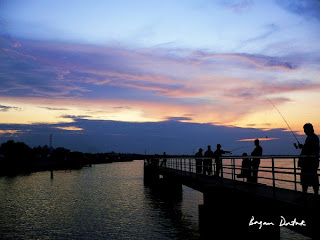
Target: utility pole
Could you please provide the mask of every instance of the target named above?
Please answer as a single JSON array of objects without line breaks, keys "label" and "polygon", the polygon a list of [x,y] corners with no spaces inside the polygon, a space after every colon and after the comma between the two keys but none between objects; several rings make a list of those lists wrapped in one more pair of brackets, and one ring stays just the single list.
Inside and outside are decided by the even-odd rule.
[{"label": "utility pole", "polygon": [[50,134],[49,137],[49,152],[51,155],[53,151],[52,140],[53,142],[52,138],[52,134]]},{"label": "utility pole", "polygon": [[52,148],[52,134],[50,134],[49,141],[49,147]]}]

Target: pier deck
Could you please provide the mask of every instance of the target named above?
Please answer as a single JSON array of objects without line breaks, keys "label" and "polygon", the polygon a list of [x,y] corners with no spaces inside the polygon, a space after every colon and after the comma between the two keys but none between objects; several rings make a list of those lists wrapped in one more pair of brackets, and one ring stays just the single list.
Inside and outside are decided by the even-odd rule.
[{"label": "pier deck", "polygon": [[[280,231],[279,224],[280,220],[285,218],[290,223],[295,218],[300,224],[303,220],[307,226],[302,226],[295,224],[289,224],[285,225],[292,230],[309,237],[313,239],[320,239],[320,200],[319,196],[309,193],[306,197],[302,198],[299,181],[300,170],[297,165],[298,156],[264,156],[260,161],[266,160],[270,161],[270,166],[262,164],[261,173],[259,171],[258,183],[247,182],[243,179],[236,177],[236,173],[240,173],[241,166],[238,160],[242,157],[229,157],[223,159],[222,177],[207,175],[200,173],[196,173],[195,159],[191,157],[187,158],[166,158],[164,163],[163,159],[150,160],[145,162],[145,168],[151,167],[155,175],[154,180],[160,180],[168,186],[174,184],[181,184],[201,192],[204,194],[204,204],[199,207],[199,223],[202,236],[210,235],[209,240],[212,236],[211,231],[214,224],[216,227],[216,231],[223,228],[227,225],[231,228],[236,229],[237,234],[232,230],[229,237],[251,236],[251,239],[279,239],[280,235]],[[273,222],[274,226],[264,226],[263,229],[258,229],[259,225],[253,226],[248,226],[252,217],[260,218],[265,222]],[[277,161],[283,159],[291,159],[289,165],[284,167],[277,167]],[[223,215],[217,211],[217,206],[223,210]],[[284,183],[288,183],[286,187],[282,187]],[[215,164],[213,163],[212,169],[215,170]]]}]

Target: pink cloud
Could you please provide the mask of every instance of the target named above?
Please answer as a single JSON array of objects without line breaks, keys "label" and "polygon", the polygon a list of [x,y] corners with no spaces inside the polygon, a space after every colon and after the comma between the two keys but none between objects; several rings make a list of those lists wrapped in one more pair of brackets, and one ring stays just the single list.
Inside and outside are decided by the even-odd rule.
[{"label": "pink cloud", "polygon": [[[201,122],[229,122],[235,118],[241,118],[255,111],[266,105],[264,95],[289,93],[297,91],[311,91],[320,87],[319,82],[314,79],[306,79],[300,80],[296,75],[300,69],[295,62],[282,57],[274,57],[250,54],[214,53],[181,49],[131,49],[123,47],[82,45],[78,44],[40,42],[21,40],[19,47],[15,48],[5,45],[5,49],[10,49],[2,52],[0,67],[4,81],[0,82],[0,93],[13,97],[18,96],[32,98],[36,97],[52,99],[60,104],[58,100],[75,99],[75,104],[92,106],[94,112],[98,112],[106,106],[113,108],[107,103],[112,103],[116,106],[128,106],[132,109],[143,109],[144,115],[152,118],[163,119],[167,116],[183,116],[190,113],[193,120]],[[274,96],[273,100],[277,105],[291,100],[287,98]],[[13,57],[15,65],[11,65],[7,57]],[[168,109],[173,112],[177,114],[168,114]]]},{"label": "pink cloud", "polygon": [[205,63],[210,60],[215,59],[220,60],[218,59],[227,60],[234,60],[238,62],[238,64],[243,63],[249,63],[259,68],[266,69],[278,69],[288,71],[292,71],[296,69],[297,67],[287,61],[280,58],[260,55],[246,54],[228,54],[214,53],[199,51],[192,53],[190,60],[196,64],[201,64]]}]

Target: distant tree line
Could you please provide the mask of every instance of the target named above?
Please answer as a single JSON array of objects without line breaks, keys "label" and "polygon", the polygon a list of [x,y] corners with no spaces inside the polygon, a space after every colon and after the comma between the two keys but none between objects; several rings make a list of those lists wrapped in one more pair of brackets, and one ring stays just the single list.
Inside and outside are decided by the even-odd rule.
[{"label": "distant tree line", "polygon": [[48,170],[71,169],[80,169],[85,166],[91,166],[92,164],[107,163],[122,161],[128,161],[144,159],[145,155],[135,154],[127,154],[111,152],[112,153],[84,153],[76,151],[71,151],[63,147],[53,148],[46,146],[48,145],[31,148],[26,144],[22,142],[14,142],[12,139],[0,145],[0,176],[7,175],[12,175],[29,172]]}]

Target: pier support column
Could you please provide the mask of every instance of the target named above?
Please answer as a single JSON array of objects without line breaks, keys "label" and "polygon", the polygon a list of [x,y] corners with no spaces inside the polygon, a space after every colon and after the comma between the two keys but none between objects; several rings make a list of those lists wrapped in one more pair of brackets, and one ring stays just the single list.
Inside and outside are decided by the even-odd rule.
[{"label": "pier support column", "polygon": [[310,213],[311,219],[311,230],[312,234],[311,235],[312,239],[320,239],[320,211],[319,206],[320,202],[318,200],[317,204],[317,208],[315,210],[314,208],[311,214]]},{"label": "pier support column", "polygon": [[[288,228],[303,235],[307,236],[315,240],[320,239],[320,199],[314,196],[310,196],[309,200],[304,201],[302,205],[292,205],[282,204],[280,207],[279,215],[281,215],[282,222]],[[293,224],[294,221],[297,224]]]},{"label": "pier support column", "polygon": [[157,159],[151,159],[153,160],[148,163],[145,162],[144,167],[144,182],[145,186],[148,186],[152,188],[158,192],[159,194],[171,196],[169,195],[182,195],[182,183],[174,177],[170,175],[161,175],[160,172]]},{"label": "pier support column", "polygon": [[155,158],[144,162],[144,184],[146,185],[150,185],[157,184],[159,181],[159,170],[158,163]]},{"label": "pier support column", "polygon": [[[199,223],[201,239],[216,239],[220,235],[224,239],[280,239],[279,216],[272,201],[266,201],[254,195],[229,190],[215,189],[214,191],[206,192],[204,194],[204,204],[199,206]],[[249,226],[251,220],[254,225]],[[266,224],[260,226],[260,222]]]},{"label": "pier support column", "polygon": [[181,182],[174,178],[169,176],[163,176],[163,178],[160,178],[159,184],[160,184],[163,190],[166,194],[170,195],[174,194],[183,196],[182,195],[182,186]]}]

